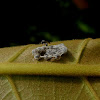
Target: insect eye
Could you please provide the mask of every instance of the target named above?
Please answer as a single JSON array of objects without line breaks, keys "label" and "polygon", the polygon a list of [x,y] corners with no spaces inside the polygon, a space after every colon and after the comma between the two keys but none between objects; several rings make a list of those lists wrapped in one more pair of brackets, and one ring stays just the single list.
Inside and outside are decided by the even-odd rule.
[{"label": "insect eye", "polygon": [[46,46],[48,46],[48,43],[45,43]]},{"label": "insect eye", "polygon": [[41,43],[42,44],[46,42],[45,40],[42,40]]},{"label": "insect eye", "polygon": [[48,42],[44,40],[43,41],[42,39],[41,44],[46,44],[44,45],[48,46]]}]

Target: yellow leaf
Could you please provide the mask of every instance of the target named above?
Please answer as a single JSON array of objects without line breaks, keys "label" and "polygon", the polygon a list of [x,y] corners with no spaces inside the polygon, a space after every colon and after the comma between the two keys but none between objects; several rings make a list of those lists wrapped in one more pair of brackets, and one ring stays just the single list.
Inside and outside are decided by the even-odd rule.
[{"label": "yellow leaf", "polygon": [[68,48],[68,53],[62,57],[60,61],[53,62],[45,61],[34,61],[33,63],[32,49],[33,49],[42,45],[30,45],[14,47],[2,48],[0,50],[0,100],[85,100],[99,100],[100,98],[100,39],[87,39],[83,40],[71,40],[55,42],[51,43],[50,45],[62,43]]}]

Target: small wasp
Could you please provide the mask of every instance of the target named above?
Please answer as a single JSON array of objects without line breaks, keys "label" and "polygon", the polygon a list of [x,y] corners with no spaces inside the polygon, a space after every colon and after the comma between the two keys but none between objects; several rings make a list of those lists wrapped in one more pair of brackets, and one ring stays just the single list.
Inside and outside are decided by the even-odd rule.
[{"label": "small wasp", "polygon": [[41,44],[45,44],[47,47],[49,42],[50,44],[50,42],[43,40],[42,39]]}]

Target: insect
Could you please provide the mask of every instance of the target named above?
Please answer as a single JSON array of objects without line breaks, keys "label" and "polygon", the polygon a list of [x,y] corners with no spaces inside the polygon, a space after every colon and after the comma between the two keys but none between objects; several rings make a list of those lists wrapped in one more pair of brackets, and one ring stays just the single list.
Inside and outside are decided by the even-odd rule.
[{"label": "insect", "polygon": [[62,42],[61,44],[48,46],[48,43],[50,43],[44,40],[43,41],[42,39],[41,44],[45,44],[47,46],[37,47],[37,48],[32,50],[32,54],[34,55],[34,59],[36,60],[40,60],[41,59],[53,61],[58,60],[60,60],[61,56],[66,53],[67,53],[67,48]]},{"label": "insect", "polygon": [[50,42],[43,40],[42,39],[41,44],[45,44],[47,47],[49,42],[50,44]]}]

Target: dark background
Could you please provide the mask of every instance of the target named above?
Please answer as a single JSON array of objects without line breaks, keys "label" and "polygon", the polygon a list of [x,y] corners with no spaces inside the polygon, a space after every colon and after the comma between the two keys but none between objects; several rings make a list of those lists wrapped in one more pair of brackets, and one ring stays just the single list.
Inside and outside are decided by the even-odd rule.
[{"label": "dark background", "polygon": [[1,3],[1,19],[0,42],[0,47],[14,46],[19,45],[23,45],[35,43],[40,43],[41,41],[42,40],[53,41],[77,39],[92,38],[100,38],[99,21],[99,6],[96,4],[99,4],[99,2],[90,0],[45,0],[47,1],[41,0],[34,0],[30,2],[29,1],[25,2],[14,2],[7,2]]}]

